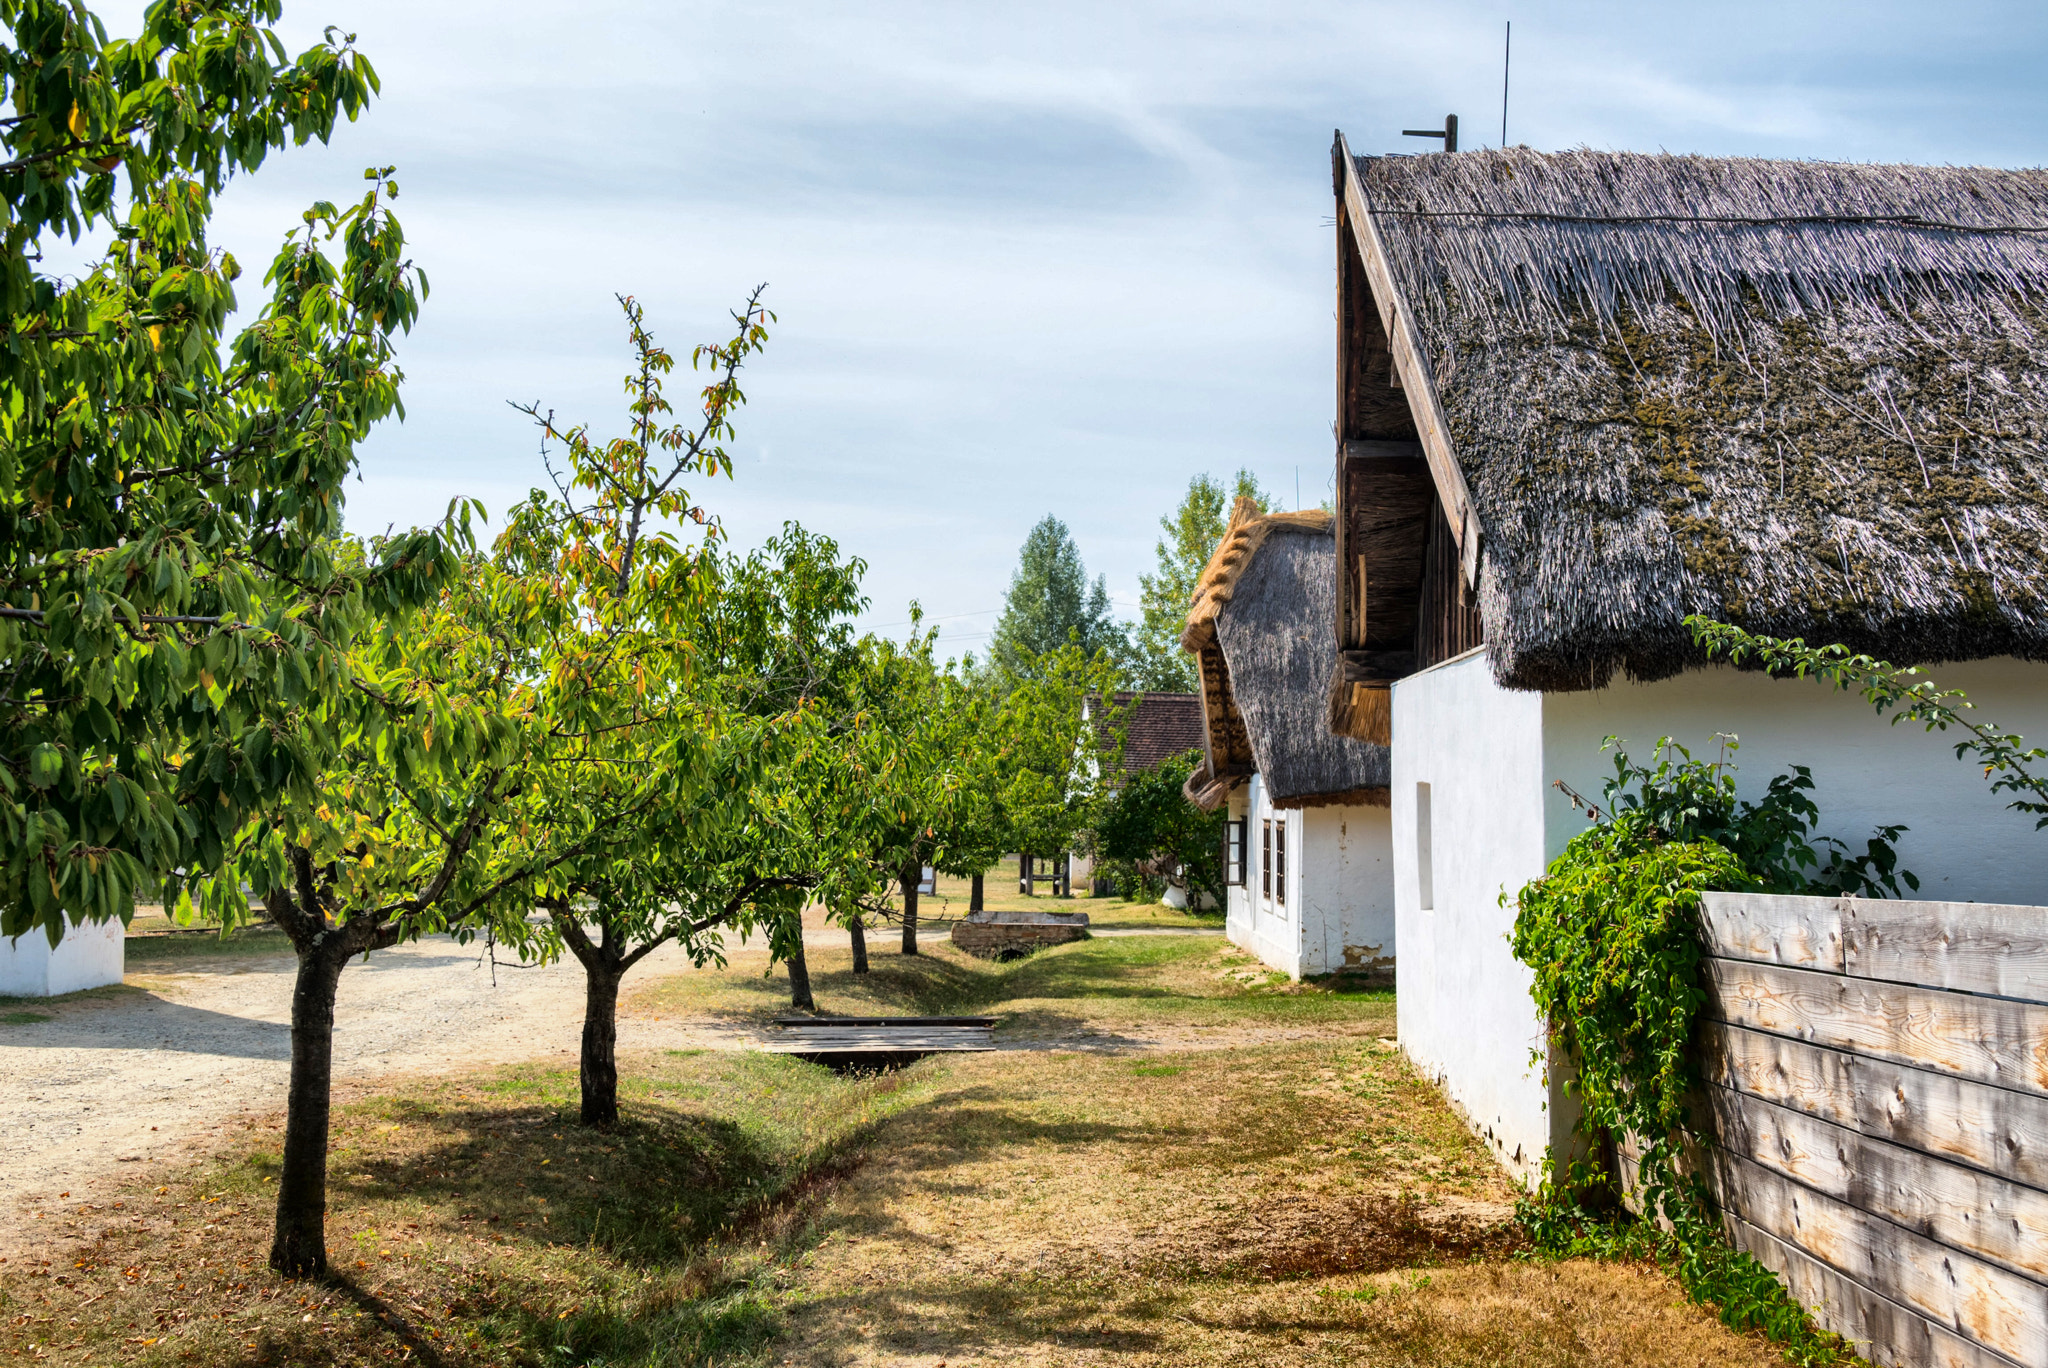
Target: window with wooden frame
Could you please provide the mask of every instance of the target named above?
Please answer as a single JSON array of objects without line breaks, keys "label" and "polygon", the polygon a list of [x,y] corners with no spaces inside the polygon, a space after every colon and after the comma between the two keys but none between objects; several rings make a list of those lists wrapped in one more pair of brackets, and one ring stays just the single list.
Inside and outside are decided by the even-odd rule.
[{"label": "window with wooden frame", "polygon": [[1248,834],[1248,823],[1245,819],[1226,821],[1224,833],[1224,859],[1226,883],[1230,886],[1244,887],[1247,879],[1246,865]]},{"label": "window with wooden frame", "polygon": [[1286,885],[1287,871],[1287,820],[1283,817],[1273,821],[1273,894],[1276,905],[1285,908],[1287,901]]},{"label": "window with wooden frame", "polygon": [[1262,833],[1261,866],[1261,893],[1264,900],[1271,901],[1273,886],[1272,872],[1273,866],[1273,821],[1268,818],[1261,821]]}]

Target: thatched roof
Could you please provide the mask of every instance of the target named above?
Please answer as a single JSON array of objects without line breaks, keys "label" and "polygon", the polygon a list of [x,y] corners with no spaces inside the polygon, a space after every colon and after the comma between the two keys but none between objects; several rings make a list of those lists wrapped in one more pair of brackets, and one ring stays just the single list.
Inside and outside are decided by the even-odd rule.
[{"label": "thatched roof", "polygon": [[2048,652],[2048,172],[1512,150],[1354,159],[1354,172],[1416,332],[1483,535],[1478,597],[1494,673],[1509,687],[1568,689],[1601,685],[1616,671],[1656,679],[1699,661],[1680,622],[1695,611],[1771,633],[1840,642],[1905,662]]},{"label": "thatched roof", "polygon": [[1336,589],[1334,534],[1330,515],[1319,511],[1260,515],[1249,499],[1239,499],[1225,536],[1199,580],[1181,644],[1198,658],[1205,731],[1205,762],[1187,782],[1189,797],[1208,809],[1220,804],[1231,786],[1256,771],[1277,807],[1338,803],[1385,803],[1389,778],[1389,749],[1331,734],[1324,719],[1337,654],[1331,633]]}]

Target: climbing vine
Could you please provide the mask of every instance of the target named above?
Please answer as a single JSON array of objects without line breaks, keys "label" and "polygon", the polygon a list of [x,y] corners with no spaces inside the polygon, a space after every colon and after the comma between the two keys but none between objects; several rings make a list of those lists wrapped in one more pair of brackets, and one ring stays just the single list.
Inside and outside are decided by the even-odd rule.
[{"label": "climbing vine", "polygon": [[[1564,789],[1595,822],[1516,897],[1513,952],[1534,971],[1532,991],[1559,1057],[1570,1059],[1579,1111],[1577,1152],[1546,1155],[1541,1184],[1517,1212],[1539,1251],[1555,1257],[1590,1256],[1653,1259],[1677,1277],[1693,1301],[1713,1305],[1725,1325],[1766,1333],[1795,1364],[1836,1363],[1851,1357],[1843,1340],[1817,1327],[1766,1266],[1728,1244],[1706,1184],[1681,1161],[1685,1145],[1704,1139],[1690,1128],[1690,1107],[1702,1082],[1691,1045],[1698,1011],[1706,1002],[1700,917],[1704,892],[1744,890],[1892,895],[1918,882],[1898,865],[1892,844],[1903,827],[1880,827],[1861,856],[1811,832],[1818,815],[1804,768],[1774,779],[1756,804],[1737,799],[1729,761],[1736,739],[1724,736],[1718,760],[1698,760],[1666,737],[1646,767],[1618,752],[1600,804]],[[1635,1148],[1632,1190],[1639,1216],[1628,1213],[1603,1153],[1617,1141]]]}]

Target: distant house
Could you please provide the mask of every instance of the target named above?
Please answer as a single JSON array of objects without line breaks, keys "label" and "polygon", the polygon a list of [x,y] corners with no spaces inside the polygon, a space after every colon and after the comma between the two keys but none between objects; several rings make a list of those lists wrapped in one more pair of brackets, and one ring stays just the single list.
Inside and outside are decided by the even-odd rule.
[{"label": "distant house", "polygon": [[1939,683],[1965,689],[1985,719],[2037,742],[2048,736],[2048,257],[2048,173],[1515,149],[1359,159],[1336,147],[1339,342],[1335,638],[1330,723],[1340,734],[1389,745],[1402,1049],[1443,1085],[1508,1166],[1529,1175],[1572,1115],[1529,1054],[1545,1036],[1507,942],[1514,894],[1587,825],[1553,780],[1598,797],[1609,734],[1644,758],[1662,735],[1710,752],[1716,732],[1740,736],[1738,786],[1749,797],[1793,764],[1811,766],[1825,831],[1859,847],[1878,823],[1906,823],[1900,854],[1932,899],[2048,903],[2048,841],[1952,755],[1952,737],[1889,726],[1851,695],[1705,662],[1682,622],[1691,613],[1939,668]]},{"label": "distant house", "polygon": [[1328,631],[1335,611],[1335,540],[1331,515],[1316,511],[1259,515],[1250,500],[1239,500],[1224,537],[1199,581],[1181,644],[1195,655],[1201,684],[1204,760],[1186,784],[1188,797],[1206,810],[1228,806],[1227,932],[1234,942],[1294,978],[1343,971],[1390,977],[1395,962],[1387,746],[1330,734],[1326,714],[1336,653]]}]

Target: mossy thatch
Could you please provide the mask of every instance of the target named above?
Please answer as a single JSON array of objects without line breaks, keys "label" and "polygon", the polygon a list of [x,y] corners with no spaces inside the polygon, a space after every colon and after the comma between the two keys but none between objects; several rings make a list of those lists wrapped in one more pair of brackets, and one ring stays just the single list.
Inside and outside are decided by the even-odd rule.
[{"label": "mossy thatch", "polygon": [[1479,594],[1491,664],[1504,685],[1557,690],[1596,687],[1614,675],[1662,678],[1698,661],[1681,620],[1695,611],[1775,634],[1841,642],[1909,662],[2048,652],[2048,172],[1833,164],[1515,149],[1356,160],[1360,181],[1420,338],[1486,538]]}]

